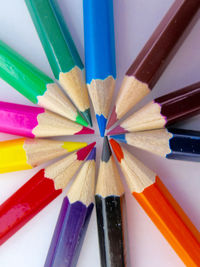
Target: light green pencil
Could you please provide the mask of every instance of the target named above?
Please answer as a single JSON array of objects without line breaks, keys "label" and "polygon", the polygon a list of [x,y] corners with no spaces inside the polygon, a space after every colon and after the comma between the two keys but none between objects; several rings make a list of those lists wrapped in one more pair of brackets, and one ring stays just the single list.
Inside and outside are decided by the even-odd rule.
[{"label": "light green pencil", "polygon": [[0,77],[12,86],[19,92],[31,101],[32,103],[37,104],[60,115],[78,123],[82,125],[87,126],[88,124],[82,117],[70,101],[65,95],[54,81],[38,69],[28,61],[7,45],[0,40]]}]

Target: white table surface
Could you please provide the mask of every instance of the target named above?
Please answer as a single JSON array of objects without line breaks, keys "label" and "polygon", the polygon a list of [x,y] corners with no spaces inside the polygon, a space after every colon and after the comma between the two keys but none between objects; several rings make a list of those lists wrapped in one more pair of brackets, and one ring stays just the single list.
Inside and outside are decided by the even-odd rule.
[{"label": "white table surface", "polygon": [[[116,57],[118,78],[116,92],[118,91],[123,75],[151,34],[173,1],[169,0],[162,1],[158,0],[114,0],[115,18],[116,52]],[[44,263],[62,202],[65,192],[49,205],[4,244],[0,247],[0,267],[41,267]],[[183,267],[184,265],[147,216],[130,194],[126,187],[127,217],[127,227],[129,243],[129,252],[128,267],[147,267],[151,266],[158,267]],[[163,159],[137,149],[129,148],[134,153],[159,175],[167,187],[189,216],[200,231],[200,164],[196,163]],[[0,17],[0,38],[53,78],[51,70],[23,0],[1,0]],[[200,26],[200,21],[197,21],[157,84],[152,93],[141,102],[134,110],[154,97],[159,96],[200,80],[200,36],[199,32]],[[82,57],[84,59],[82,13],[82,0],[59,0],[63,9],[67,23]],[[95,210],[90,222],[85,240],[77,267],[100,267]],[[0,178],[0,204],[4,201],[40,169],[41,167],[32,170],[2,174]],[[0,100],[26,104],[30,104],[30,102],[4,82],[0,80]],[[178,125],[179,127],[200,130],[200,116],[197,116]],[[96,129],[96,135],[92,137],[85,136],[81,140],[97,140],[98,158],[100,154],[102,141]],[[0,133],[0,140],[5,140],[15,138],[15,136]],[[79,140],[79,137],[63,137],[62,140]]]}]

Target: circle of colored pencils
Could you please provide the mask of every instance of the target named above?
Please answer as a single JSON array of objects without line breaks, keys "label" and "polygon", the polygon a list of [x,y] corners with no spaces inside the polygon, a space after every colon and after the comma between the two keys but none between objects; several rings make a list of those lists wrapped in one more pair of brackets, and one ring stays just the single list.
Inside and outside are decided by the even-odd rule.
[{"label": "circle of colored pencils", "polygon": [[41,210],[59,195],[60,195],[78,169],[92,149],[96,143],[95,142],[64,158],[41,170],[37,173],[27,182],[9,198],[0,206],[0,244],[2,244],[24,225],[31,219]]},{"label": "circle of colored pencils", "polygon": [[0,173],[10,172],[28,169],[30,169],[48,161],[69,153],[84,147],[88,145],[86,144],[88,143],[80,142],[59,141],[47,139],[35,139],[21,138],[19,139],[9,140],[0,142]]},{"label": "circle of colored pencils", "polygon": [[200,233],[192,223],[185,213],[156,174],[126,150],[113,140],[110,140],[111,145],[115,153],[127,182],[129,188],[132,194],[166,239],[187,267],[199,266],[200,260]]},{"label": "circle of colored pencils", "polygon": [[81,248],[83,243],[94,205],[95,173],[96,148],[93,148],[81,169],[63,201],[60,213],[53,236],[47,257],[44,267],[55,267],[62,266],[69,267],[76,266]]},{"label": "circle of colored pencils", "polygon": [[54,81],[24,58],[11,48],[0,40],[0,77],[3,79],[33,103],[38,104],[43,107],[56,113],[80,124],[87,126],[88,124],[82,117],[75,108],[58,86]]},{"label": "circle of colored pencils", "polygon": [[107,125],[107,129],[108,129],[121,118],[146,95],[151,91],[157,82],[168,63],[174,54],[175,50],[178,48],[177,44],[183,34],[197,12],[200,6],[199,0],[175,0],[171,7],[162,20],[133,63],[128,70],[123,81],[114,107]]},{"label": "circle of colored pencils", "polygon": [[142,149],[166,158],[172,159],[192,161],[200,162],[200,132],[196,131],[180,129],[173,128],[165,129],[148,131],[131,133],[111,136],[114,139]]},{"label": "circle of colored pencils", "polygon": [[108,133],[108,135],[125,133],[138,131],[158,129],[163,128],[184,119],[188,118],[197,114],[200,112],[200,82],[199,82],[183,88],[157,98],[150,102],[125,120],[121,124],[117,126]]},{"label": "circle of colored pencils", "polygon": [[58,115],[46,110],[43,108],[17,104],[5,102],[0,101],[0,132],[8,133],[32,138],[37,137],[43,137],[58,136],[69,135],[92,134],[94,133],[94,130],[90,129]]},{"label": "circle of colored pencils", "polygon": [[113,266],[122,267],[126,266],[125,253],[123,216],[123,212],[124,190],[116,165],[114,161],[107,137],[104,137],[104,141],[99,171],[96,190],[95,199],[96,206],[97,222],[99,242],[100,255],[101,261],[101,266],[108,267]]},{"label": "circle of colored pencils", "polygon": [[53,7],[57,7],[58,5],[52,3],[48,0],[40,0],[36,1],[32,0],[25,0],[28,9],[47,57],[50,65],[55,77],[59,82],[72,100],[83,116],[87,120],[90,125],[92,125],[92,122],[90,112],[89,99],[86,85],[84,77],[84,67],[76,50],[75,46],[69,33],[69,31],[66,32],[67,26],[65,26],[64,33],[61,27],[64,21],[60,24],[56,16],[57,12],[54,12]]},{"label": "circle of colored pencils", "polygon": [[105,130],[110,106],[114,90],[116,77],[115,48],[114,26],[113,5],[113,0],[92,0],[83,0],[84,29],[85,56],[86,74],[86,81],[88,89],[93,105],[95,112],[98,125],[101,137],[103,137]]}]

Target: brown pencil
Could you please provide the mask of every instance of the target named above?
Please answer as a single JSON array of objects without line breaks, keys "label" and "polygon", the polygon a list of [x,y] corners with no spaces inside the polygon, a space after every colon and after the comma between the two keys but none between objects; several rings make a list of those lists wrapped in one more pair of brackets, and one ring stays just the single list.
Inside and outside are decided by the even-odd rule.
[{"label": "brown pencil", "polygon": [[175,0],[171,7],[148,41],[126,73],[115,104],[111,116],[107,125],[107,130],[117,121],[121,118],[146,95],[152,90],[175,51],[178,41],[193,18],[200,6],[200,0]]}]

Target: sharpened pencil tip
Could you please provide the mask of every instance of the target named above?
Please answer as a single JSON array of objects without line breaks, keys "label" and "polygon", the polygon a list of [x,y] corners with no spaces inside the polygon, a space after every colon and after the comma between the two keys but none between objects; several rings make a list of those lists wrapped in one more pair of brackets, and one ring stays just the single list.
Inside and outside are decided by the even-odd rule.
[{"label": "sharpened pencil tip", "polygon": [[88,157],[87,158],[87,162],[88,160],[92,160],[96,161],[96,147],[94,147],[91,151]]},{"label": "sharpened pencil tip", "polygon": [[103,137],[104,137],[106,127],[107,119],[101,114],[100,116],[96,114],[96,117],[100,133],[100,136]]},{"label": "sharpened pencil tip", "polygon": [[127,143],[126,139],[125,134],[120,134],[118,135],[111,135],[110,138],[111,138],[118,141],[125,143]]},{"label": "sharpened pencil tip", "polygon": [[110,127],[111,127],[118,121],[116,112],[116,108],[115,105],[112,111],[111,115],[108,122],[106,129],[110,129]]},{"label": "sharpened pencil tip", "polygon": [[[83,112],[81,112],[81,113],[91,127],[93,126],[92,120],[91,117],[90,109],[88,109]],[[86,124],[85,126],[87,126]]]},{"label": "sharpened pencil tip", "polygon": [[113,129],[106,134],[108,135],[115,135],[127,133],[127,131],[119,125],[117,126]]},{"label": "sharpened pencil tip", "polygon": [[85,159],[93,148],[95,146],[96,142],[94,142],[92,143],[87,146],[83,148],[78,151],[77,152],[77,159],[82,161],[85,160]]},{"label": "sharpened pencil tip", "polygon": [[103,148],[102,150],[101,161],[108,162],[112,154],[112,153],[109,143],[107,136],[105,136],[104,139]]},{"label": "sharpened pencil tip", "polygon": [[77,135],[81,135],[90,134],[94,134],[95,131],[94,130],[87,127],[83,127],[82,130],[74,134]]},{"label": "sharpened pencil tip", "polygon": [[87,127],[89,123],[78,113],[77,118],[76,116],[76,121],[77,123]]},{"label": "sharpened pencil tip", "polygon": [[115,140],[111,139],[110,138],[110,143],[113,150],[115,154],[118,161],[121,162],[121,161],[124,157],[124,155],[121,147]]},{"label": "sharpened pencil tip", "polygon": [[62,146],[62,147],[68,151],[69,152],[70,152],[83,148],[87,146],[87,143],[83,142],[70,142],[66,141],[68,142],[64,142]]}]

